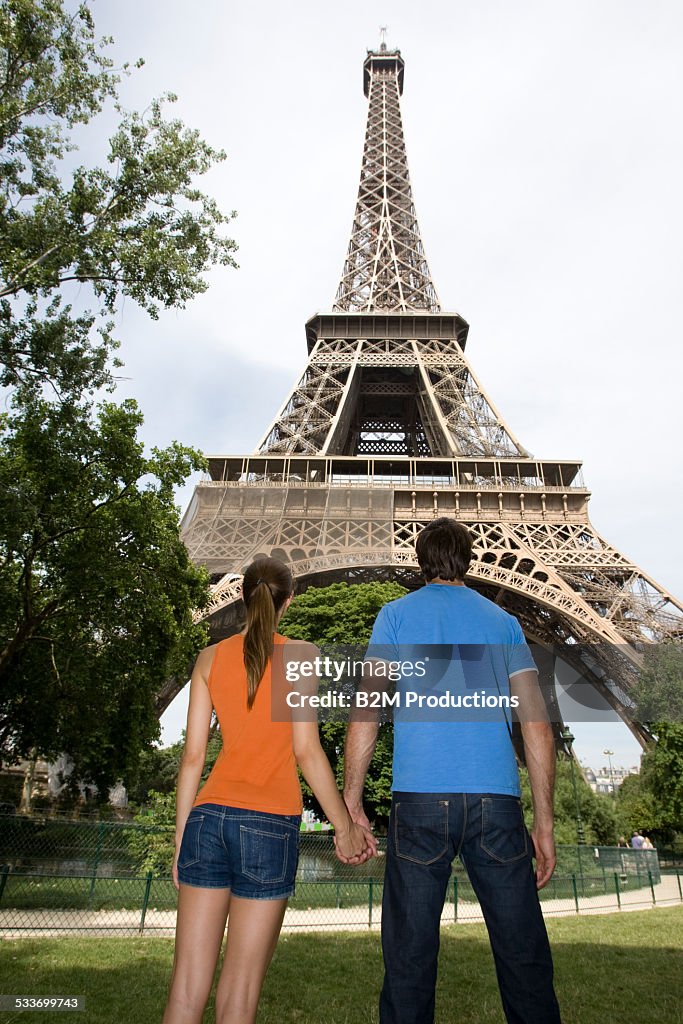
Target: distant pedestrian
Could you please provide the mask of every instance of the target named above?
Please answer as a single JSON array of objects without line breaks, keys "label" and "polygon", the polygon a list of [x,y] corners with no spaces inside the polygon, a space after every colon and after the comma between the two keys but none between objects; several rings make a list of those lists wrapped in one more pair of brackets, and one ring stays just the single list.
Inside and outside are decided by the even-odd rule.
[{"label": "distant pedestrian", "polygon": [[633,849],[642,849],[644,845],[644,838],[639,831],[635,831],[631,839],[631,845]]},{"label": "distant pedestrian", "polygon": [[642,849],[648,849],[650,850],[655,848],[651,840],[648,836],[643,837]]}]

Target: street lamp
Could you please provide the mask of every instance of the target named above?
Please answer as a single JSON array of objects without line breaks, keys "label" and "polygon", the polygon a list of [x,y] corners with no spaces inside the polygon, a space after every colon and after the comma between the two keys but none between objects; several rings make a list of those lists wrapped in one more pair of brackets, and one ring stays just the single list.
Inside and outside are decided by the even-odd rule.
[{"label": "street lamp", "polygon": [[609,749],[604,749],[603,752],[608,758],[609,766],[609,771],[611,790],[612,797],[616,800],[616,794],[615,789],[613,772],[611,759],[615,752]]},{"label": "street lamp", "polygon": [[567,754],[570,760],[570,768],[576,808],[577,844],[581,846],[586,844],[584,828],[581,812],[575,773],[574,754],[573,756],[572,745],[575,738],[568,726],[565,728],[562,734]]}]

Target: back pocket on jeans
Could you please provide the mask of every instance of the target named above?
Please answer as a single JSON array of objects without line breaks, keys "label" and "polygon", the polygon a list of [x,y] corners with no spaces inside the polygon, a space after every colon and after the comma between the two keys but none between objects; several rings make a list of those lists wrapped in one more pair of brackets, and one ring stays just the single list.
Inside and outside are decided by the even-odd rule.
[{"label": "back pocket on jeans", "polygon": [[240,840],[241,866],[243,874],[255,881],[265,884],[276,884],[284,881],[287,871],[290,836],[286,834],[261,830],[240,825]]},{"label": "back pocket on jeans", "polygon": [[518,799],[508,796],[482,797],[482,817],[481,848],[490,857],[500,863],[508,863],[525,857],[528,851],[527,832],[524,821],[521,803]]},{"label": "back pocket on jeans", "polygon": [[448,801],[444,800],[417,801],[398,801],[395,806],[395,846],[398,857],[423,865],[429,865],[440,859],[446,854],[448,847]]}]

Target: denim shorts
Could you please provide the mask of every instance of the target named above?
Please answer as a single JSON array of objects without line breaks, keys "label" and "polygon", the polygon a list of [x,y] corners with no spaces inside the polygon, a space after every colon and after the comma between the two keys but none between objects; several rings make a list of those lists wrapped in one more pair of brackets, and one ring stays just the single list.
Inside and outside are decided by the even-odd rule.
[{"label": "denim shorts", "polygon": [[229,888],[235,896],[248,899],[285,899],[293,894],[298,861],[299,815],[289,816],[208,803],[193,807],[186,822],[178,858],[178,879],[181,884],[205,888]]}]

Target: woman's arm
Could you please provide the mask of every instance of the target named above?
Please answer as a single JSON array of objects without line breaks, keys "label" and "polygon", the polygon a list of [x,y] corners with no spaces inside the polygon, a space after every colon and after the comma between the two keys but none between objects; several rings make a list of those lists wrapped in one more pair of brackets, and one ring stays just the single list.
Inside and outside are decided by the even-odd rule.
[{"label": "woman's arm", "polygon": [[[320,744],[317,715],[314,709],[308,707],[304,710],[295,711],[292,717],[292,731],[294,755],[305,779],[335,830],[335,843],[341,859],[359,863],[367,859],[377,851],[374,838],[353,822],[338,789],[330,764]],[[300,677],[292,687],[298,694],[309,696],[318,692],[319,679],[315,677]],[[297,642],[296,653],[297,659],[304,655],[303,660],[313,662],[319,651],[314,646]]]},{"label": "woman's arm", "polygon": [[359,826],[352,821],[339,792],[328,760],[320,744],[317,721],[296,721],[292,723],[294,754],[304,777],[333,827],[335,832],[335,844],[341,859],[359,863],[369,858],[376,850],[374,840]]},{"label": "woman's arm", "polygon": [[186,822],[197,794],[202,773],[205,765],[209,731],[213,706],[208,687],[208,679],[216,648],[214,645],[205,649],[199,654],[192,673],[185,743],[177,780],[176,797],[176,829],[175,838],[176,850],[172,871],[174,883],[178,888],[177,869],[178,855]]}]

